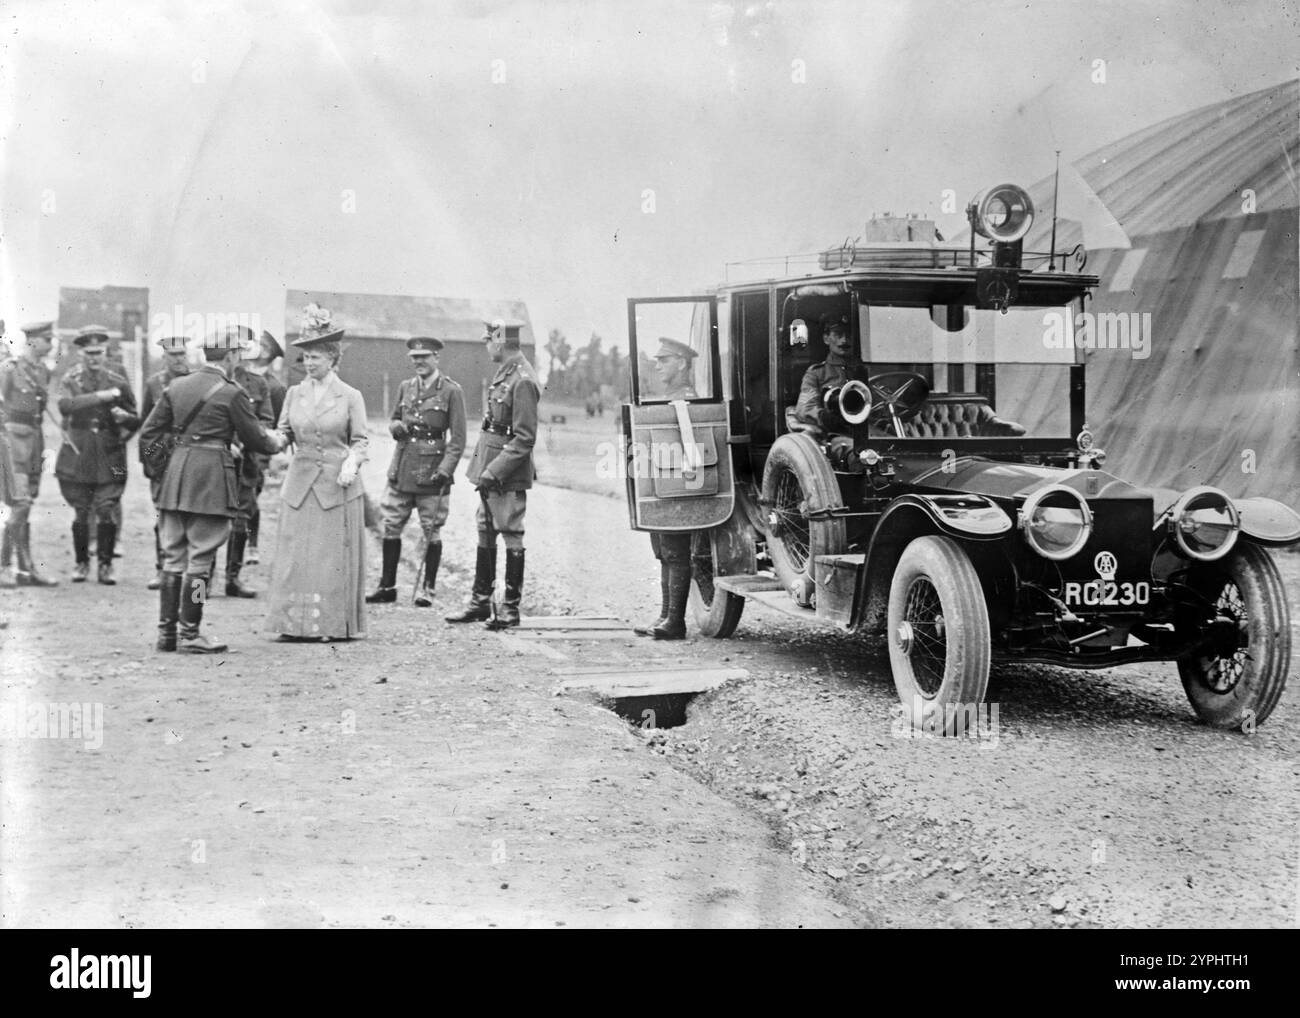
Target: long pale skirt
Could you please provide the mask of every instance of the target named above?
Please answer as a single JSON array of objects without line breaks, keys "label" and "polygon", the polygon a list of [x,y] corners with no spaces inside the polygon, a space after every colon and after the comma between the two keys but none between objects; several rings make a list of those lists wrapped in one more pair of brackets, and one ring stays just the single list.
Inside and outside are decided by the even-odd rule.
[{"label": "long pale skirt", "polygon": [[335,508],[323,509],[314,492],[309,492],[299,510],[281,502],[273,566],[267,631],[293,637],[314,638],[358,638],[366,635],[364,592],[365,573],[364,498],[354,498]]}]

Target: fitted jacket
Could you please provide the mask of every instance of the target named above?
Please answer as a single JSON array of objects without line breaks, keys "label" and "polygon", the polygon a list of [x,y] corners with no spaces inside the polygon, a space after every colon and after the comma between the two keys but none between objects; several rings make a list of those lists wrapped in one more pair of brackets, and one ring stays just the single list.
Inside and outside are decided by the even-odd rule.
[{"label": "fitted jacket", "polygon": [[18,475],[38,479],[43,467],[43,416],[47,405],[50,370],[42,363],[25,356],[0,363],[0,405],[4,406],[13,471]]},{"label": "fitted jacket", "polygon": [[[68,372],[60,382],[58,406],[63,418],[64,439],[56,458],[55,473],[61,480],[94,485],[125,483],[127,476],[125,445],[130,436],[141,426],[134,395],[125,376],[106,366],[93,375],[81,364]],[[101,402],[95,392],[111,388],[120,389],[120,395],[110,403]],[[110,415],[113,407],[124,409],[128,416],[119,423]]]},{"label": "fitted jacket", "polygon": [[440,373],[433,385],[421,393],[419,377],[405,380],[399,386],[398,399],[390,417],[395,421],[399,421],[407,428],[408,436],[398,440],[387,477],[394,491],[406,494],[440,494],[445,487],[433,480],[438,471],[445,474],[449,485],[466,445],[466,414],[462,386]]},{"label": "fitted jacket", "polygon": [[530,489],[535,476],[533,452],[538,425],[538,406],[540,387],[534,369],[521,352],[514,350],[500,365],[489,387],[482,428],[466,476],[475,486],[483,479],[495,480],[504,492]]},{"label": "fitted jacket", "polygon": [[317,405],[312,405],[308,381],[290,387],[287,392],[278,427],[297,446],[282,485],[282,500],[292,508],[299,509],[309,493],[314,493],[323,508],[328,509],[362,497],[364,489],[359,480],[345,488],[338,485],[338,475],[344,460],[352,452],[358,465],[365,462],[368,446],[364,401],[360,391],[348,385],[331,372],[325,382],[326,390]]},{"label": "fitted jacket", "polygon": [[143,448],[156,443],[186,420],[199,402],[216,386],[191,424],[178,438],[159,488],[157,509],[232,517],[236,516],[239,504],[235,461],[229,447],[233,438],[242,442],[245,448],[269,454],[276,450],[271,437],[255,416],[247,394],[218,367],[208,365],[171,381],[146,421],[139,437]]}]

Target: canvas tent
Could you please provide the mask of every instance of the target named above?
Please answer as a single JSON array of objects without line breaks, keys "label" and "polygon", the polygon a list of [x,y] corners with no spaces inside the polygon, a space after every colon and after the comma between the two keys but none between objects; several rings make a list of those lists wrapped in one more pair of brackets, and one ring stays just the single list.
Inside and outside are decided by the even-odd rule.
[{"label": "canvas tent", "polygon": [[[1072,162],[1073,167],[1127,235],[1131,247],[1088,251],[1085,270],[1101,280],[1091,311],[1150,313],[1151,334],[1145,359],[1130,349],[1095,350],[1088,358],[1088,416],[1099,445],[1108,451],[1107,469],[1136,483],[1173,488],[1212,483],[1237,496],[1268,495],[1300,508],[1300,328],[1297,173],[1300,163],[1300,82],[1292,81],[1166,120]],[[1054,181],[1048,177],[1029,189],[1039,213],[1025,244],[1026,251],[1048,251]],[[1083,239],[1081,228],[1062,207],[1055,250],[1068,250]]]}]

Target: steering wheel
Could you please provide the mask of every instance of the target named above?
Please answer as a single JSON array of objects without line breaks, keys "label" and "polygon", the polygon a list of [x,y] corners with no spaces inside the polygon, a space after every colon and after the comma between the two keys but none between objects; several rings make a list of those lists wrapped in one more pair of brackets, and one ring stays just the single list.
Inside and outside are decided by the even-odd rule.
[{"label": "steering wheel", "polygon": [[915,415],[930,393],[931,387],[926,378],[919,373],[906,371],[894,371],[871,376],[866,383],[871,391],[873,401],[868,420],[880,425],[892,423],[896,437],[904,437],[902,421]]}]

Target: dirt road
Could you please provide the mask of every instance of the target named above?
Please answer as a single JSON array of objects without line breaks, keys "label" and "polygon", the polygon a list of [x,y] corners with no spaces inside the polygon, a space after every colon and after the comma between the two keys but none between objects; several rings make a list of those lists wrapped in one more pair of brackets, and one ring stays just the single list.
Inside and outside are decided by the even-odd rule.
[{"label": "dirt road", "polygon": [[[80,585],[0,594],[12,626],[0,634],[2,702],[102,704],[102,747],[73,739],[10,737],[0,740],[0,902],[4,926],[103,925],[405,926],[488,925],[1295,926],[1299,919],[1300,763],[1295,682],[1271,720],[1251,736],[1210,731],[1195,724],[1172,666],[1131,667],[1087,676],[1039,666],[995,665],[994,700],[980,739],[915,738],[902,724],[887,666],[870,642],[749,609],[734,640],[655,644],[629,637],[544,642],[443,624],[440,616],[467,593],[472,552],[472,491],[456,489],[439,607],[426,613],[408,605],[371,609],[371,638],[351,644],[278,644],[259,633],[263,601],[214,600],[208,616],[232,652],[214,661],[153,652],[147,493],[133,478],[119,586]],[[624,505],[600,496],[539,486],[530,498],[525,614],[611,613],[630,620],[657,607],[656,573],[644,535],[628,532]],[[557,671],[577,664],[638,662],[646,659],[743,666],[750,677],[694,700],[686,726],[642,732],[583,698],[555,695]],[[51,484],[39,500],[39,552],[67,577],[67,514]],[[1293,604],[1300,603],[1300,557],[1282,559]],[[378,494],[384,450],[380,441],[365,483]],[[249,575],[259,587],[270,573],[265,563]]]}]

